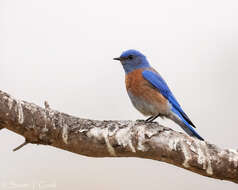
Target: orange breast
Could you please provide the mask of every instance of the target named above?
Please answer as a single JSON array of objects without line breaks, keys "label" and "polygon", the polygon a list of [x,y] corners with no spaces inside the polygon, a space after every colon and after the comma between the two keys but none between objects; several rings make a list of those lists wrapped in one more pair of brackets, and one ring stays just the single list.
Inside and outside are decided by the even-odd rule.
[{"label": "orange breast", "polygon": [[126,81],[125,79],[127,91],[133,94],[133,95],[143,99],[150,104],[157,104],[160,108],[158,109],[162,109],[163,105],[166,106],[166,110],[167,108],[167,99],[155,88],[146,80],[144,78],[141,73],[145,70],[143,69],[138,69],[136,70],[131,72],[126,75]]}]

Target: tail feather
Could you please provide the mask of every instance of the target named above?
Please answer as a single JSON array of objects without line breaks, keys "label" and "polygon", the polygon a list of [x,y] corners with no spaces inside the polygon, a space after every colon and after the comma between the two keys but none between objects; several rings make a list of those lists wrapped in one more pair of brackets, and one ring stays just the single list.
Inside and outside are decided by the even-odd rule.
[{"label": "tail feather", "polygon": [[182,116],[185,121],[186,119],[186,122],[195,128],[196,128],[196,127],[189,118],[183,111],[181,108],[179,109],[175,109],[178,110],[178,111]]},{"label": "tail feather", "polygon": [[191,125],[192,124],[189,124],[183,116],[177,109],[173,108],[172,109],[173,114],[170,114],[168,117],[180,126],[185,132],[191,136],[194,136],[201,140],[204,140],[194,129]]}]

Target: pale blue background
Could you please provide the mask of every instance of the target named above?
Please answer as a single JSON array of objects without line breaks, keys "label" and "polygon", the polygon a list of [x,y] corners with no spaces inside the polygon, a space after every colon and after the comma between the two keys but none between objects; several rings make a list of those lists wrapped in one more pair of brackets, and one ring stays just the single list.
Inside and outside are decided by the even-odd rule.
[{"label": "pale blue background", "polygon": [[[144,52],[153,66],[158,70],[167,81],[174,94],[197,127],[200,134],[210,142],[225,148],[238,148],[238,117],[237,112],[238,98],[238,0],[232,0],[171,0],[165,1],[135,0],[131,1],[125,0],[116,1],[102,0],[98,1],[60,0],[0,0],[0,88],[14,96],[43,106],[44,99],[48,101],[52,108],[81,117],[97,119],[139,119],[144,118],[132,106],[126,93],[124,85],[124,72],[120,64],[112,60],[124,50],[134,48]],[[56,185],[57,189],[82,189],[86,190],[95,189],[110,190],[135,189],[139,190],[148,189],[153,190],[164,189],[168,190],[175,189],[192,190],[209,189],[224,190],[222,189],[236,190],[238,186],[230,182],[221,181],[207,178],[161,162],[132,158],[108,159],[97,159],[85,157],[50,147],[44,146],[28,145],[15,153],[11,150],[23,142],[24,138],[4,129],[0,134],[0,172],[0,189],[9,189],[11,183],[29,185],[18,189],[40,189],[39,184],[46,183]],[[160,122],[180,131],[178,126],[166,120]]]}]

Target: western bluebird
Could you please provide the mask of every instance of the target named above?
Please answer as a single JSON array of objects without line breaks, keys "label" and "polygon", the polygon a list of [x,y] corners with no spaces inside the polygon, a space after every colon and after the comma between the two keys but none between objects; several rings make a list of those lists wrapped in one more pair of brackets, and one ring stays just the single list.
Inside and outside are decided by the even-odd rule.
[{"label": "western bluebird", "polygon": [[168,118],[172,120],[176,123],[187,133],[191,136],[194,136],[201,140],[205,140],[194,130],[195,126],[189,118],[182,109],[180,105],[170,90],[167,84],[156,70],[152,68],[146,58],[143,54],[136,50],[128,50],[123,52],[120,57],[113,59],[115,60],[119,60],[122,64],[126,75],[125,79],[127,92],[134,107],[144,115],[147,116],[151,116],[145,121],[151,122],[158,117],[164,117]]}]

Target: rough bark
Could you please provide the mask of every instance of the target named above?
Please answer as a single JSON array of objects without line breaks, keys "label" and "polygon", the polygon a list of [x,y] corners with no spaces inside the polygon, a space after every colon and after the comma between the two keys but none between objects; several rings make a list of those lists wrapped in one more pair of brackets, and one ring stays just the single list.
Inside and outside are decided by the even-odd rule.
[{"label": "rough bark", "polygon": [[70,115],[52,110],[46,101],[44,109],[32,103],[15,99],[6,93],[0,90],[0,128],[6,128],[25,137],[26,142],[17,149],[28,143],[48,145],[86,156],[95,157],[135,157],[144,158],[166,162],[174,165],[208,177],[231,181],[238,183],[238,151],[231,149],[222,149],[212,144],[188,136],[182,133],[174,131],[172,129],[162,126],[157,123],[147,123],[140,121],[102,121],[78,118]]}]

